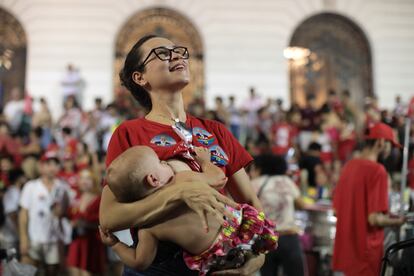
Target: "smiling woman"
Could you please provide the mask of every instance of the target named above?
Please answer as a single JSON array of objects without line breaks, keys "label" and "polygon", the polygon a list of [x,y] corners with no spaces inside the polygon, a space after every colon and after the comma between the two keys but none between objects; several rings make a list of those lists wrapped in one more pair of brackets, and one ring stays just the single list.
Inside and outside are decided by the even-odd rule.
[{"label": "smiling woman", "polygon": [[[260,211],[262,208],[250,185],[250,181],[244,169],[253,159],[224,126],[217,122],[194,117],[185,112],[183,97],[183,90],[190,82],[189,65],[189,52],[185,46],[178,46],[168,39],[150,34],[142,38],[133,46],[126,57],[123,69],[120,74],[121,81],[137,101],[149,111],[145,117],[123,122],[113,133],[108,149],[106,164],[107,168],[118,156],[131,147],[138,145],[145,145],[151,147],[162,161],[174,157],[185,161],[193,170],[197,170],[192,153],[193,146],[207,148],[211,155],[211,162],[222,169],[229,181],[225,188],[238,203],[248,203]],[[100,223],[103,229],[113,231],[133,227],[142,227],[159,224],[164,220],[166,215],[173,216],[180,205],[185,204],[199,216],[200,222],[196,225],[208,229],[207,213],[224,224],[223,215],[227,213],[225,205],[237,207],[236,203],[221,194],[202,181],[186,182],[168,185],[155,193],[132,203],[119,203],[108,186],[104,187],[100,209]],[[198,275],[186,267],[182,257],[182,249],[173,243],[160,242],[154,262],[149,268],[141,272],[126,267],[123,275]],[[261,255],[249,258],[242,268],[216,272],[214,276],[231,272],[237,275],[248,275],[258,270],[265,260]],[[200,130],[211,138],[205,142],[197,134]],[[137,235],[132,235],[137,245]]]},{"label": "smiling woman", "polygon": [[203,43],[203,39],[199,31],[193,22],[183,14],[175,10],[157,7],[159,8],[152,8],[140,11],[131,15],[119,30],[115,43],[114,84],[115,91],[119,89],[121,84],[117,74],[123,67],[126,56],[138,37],[142,37],[148,34],[155,34],[170,39],[171,41],[180,42],[180,44],[187,47],[191,55],[192,61],[188,68],[190,73],[191,81],[183,90],[183,99],[185,107],[196,97],[203,98],[204,88],[204,63],[203,54],[204,50]]}]

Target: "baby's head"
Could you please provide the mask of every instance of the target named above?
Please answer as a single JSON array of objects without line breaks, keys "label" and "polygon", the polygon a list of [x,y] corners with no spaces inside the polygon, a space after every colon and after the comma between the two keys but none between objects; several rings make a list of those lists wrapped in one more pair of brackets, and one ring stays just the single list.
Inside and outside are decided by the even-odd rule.
[{"label": "baby's head", "polygon": [[126,150],[114,160],[113,160],[107,170],[107,181],[108,185],[119,202],[132,202],[143,198],[171,181],[174,177],[174,173],[171,167],[164,161],[160,161],[154,150],[146,146],[135,146]]}]

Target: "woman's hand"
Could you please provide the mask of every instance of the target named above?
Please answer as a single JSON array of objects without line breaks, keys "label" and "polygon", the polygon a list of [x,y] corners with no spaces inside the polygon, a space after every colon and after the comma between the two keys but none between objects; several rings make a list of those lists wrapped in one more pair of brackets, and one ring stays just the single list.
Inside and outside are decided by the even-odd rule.
[{"label": "woman's hand", "polygon": [[230,275],[247,276],[254,275],[255,272],[259,271],[259,269],[263,266],[265,259],[265,255],[263,254],[258,255],[260,256],[254,256],[247,261],[241,268],[235,269],[226,270],[213,272],[211,275],[213,276]]},{"label": "woman's hand", "polygon": [[186,182],[179,185],[181,189],[179,192],[181,200],[191,209],[199,215],[202,222],[203,226],[208,233],[208,229],[209,231],[207,216],[208,213],[216,217],[220,224],[225,224],[225,220],[223,216],[225,216],[231,219],[234,217],[225,207],[227,205],[237,209],[239,208],[238,204],[232,200],[221,194],[215,190],[204,183],[196,181],[198,182]]}]

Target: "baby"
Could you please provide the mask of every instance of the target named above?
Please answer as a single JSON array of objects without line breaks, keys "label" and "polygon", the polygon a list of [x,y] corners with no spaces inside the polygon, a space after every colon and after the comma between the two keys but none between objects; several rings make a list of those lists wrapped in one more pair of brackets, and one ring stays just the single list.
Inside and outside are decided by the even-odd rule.
[{"label": "baby", "polygon": [[[149,228],[141,229],[138,233],[139,242],[136,248],[131,248],[120,242],[115,236],[108,232],[100,229],[102,241],[113,249],[120,257],[123,263],[138,270],[145,270],[155,258],[158,240],[170,241],[178,245],[185,250],[183,255],[186,265],[191,269],[200,271],[200,275],[205,275],[210,272],[242,266],[249,254],[260,254],[276,248],[277,244],[277,236],[274,232],[274,225],[264,218],[264,214],[258,211],[250,205],[242,204],[239,211],[228,206],[234,219],[227,218],[223,227],[216,217],[206,214],[209,222],[209,231],[203,228],[199,216],[185,205],[177,209],[159,223]],[[210,153],[207,148],[196,147],[194,157],[201,167],[202,172],[194,172],[183,162],[177,160],[161,161],[153,150],[146,146],[136,146],[128,149],[112,162],[108,169],[107,183],[119,202],[130,202],[138,200],[156,191],[166,185],[191,181],[202,181],[217,189],[223,188],[227,180],[222,170],[210,162]]]}]

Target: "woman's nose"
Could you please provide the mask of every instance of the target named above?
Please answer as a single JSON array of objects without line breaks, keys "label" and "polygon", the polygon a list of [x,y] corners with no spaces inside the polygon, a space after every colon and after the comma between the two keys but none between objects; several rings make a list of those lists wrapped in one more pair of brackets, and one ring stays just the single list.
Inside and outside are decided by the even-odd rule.
[{"label": "woman's nose", "polygon": [[171,59],[169,60],[176,60],[182,58],[182,56],[178,53],[173,52],[175,51],[171,51]]}]

